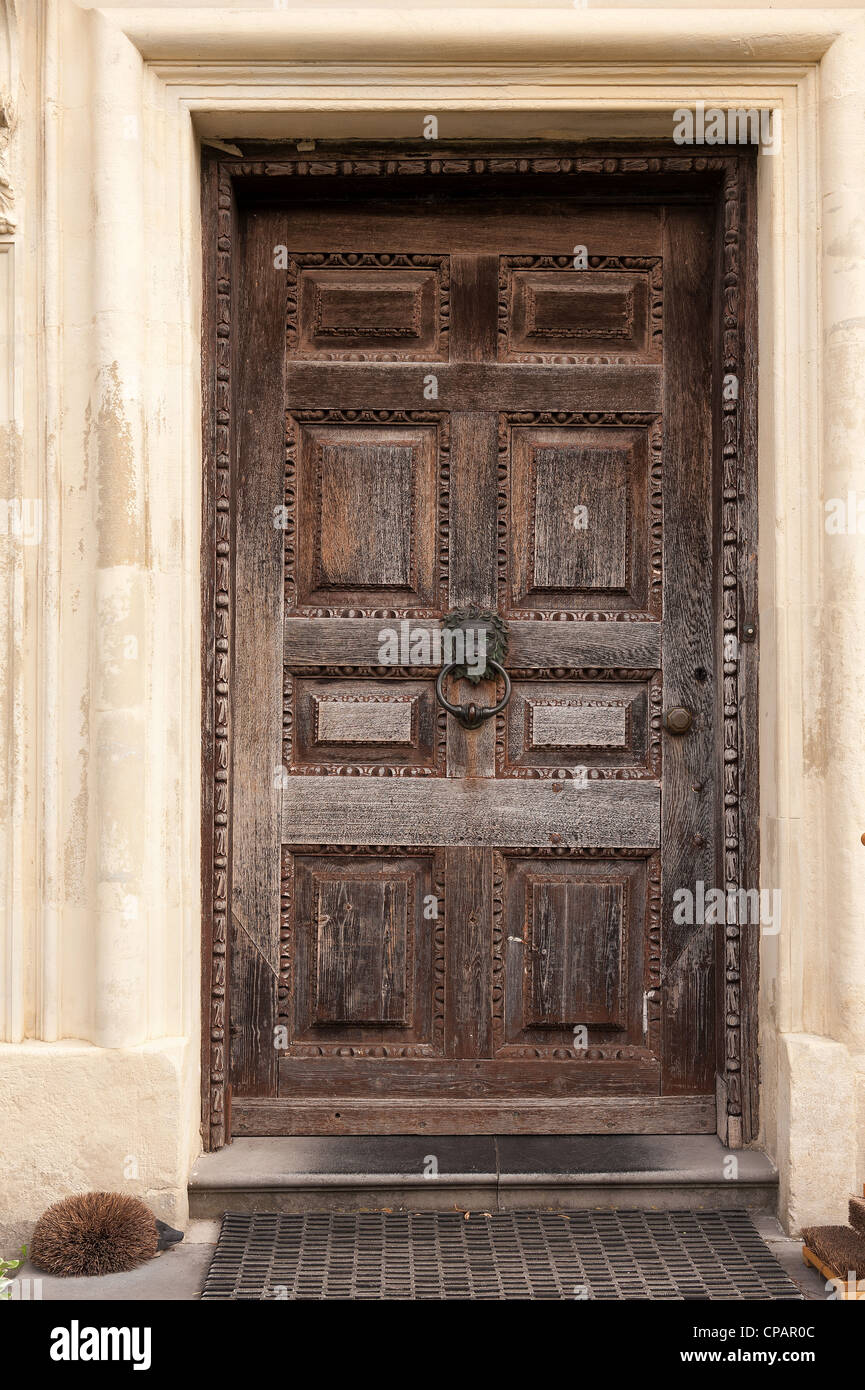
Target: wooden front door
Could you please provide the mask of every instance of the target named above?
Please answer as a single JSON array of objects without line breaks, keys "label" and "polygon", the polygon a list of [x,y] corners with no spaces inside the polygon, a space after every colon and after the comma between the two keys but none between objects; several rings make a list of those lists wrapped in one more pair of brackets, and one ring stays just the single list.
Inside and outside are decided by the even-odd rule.
[{"label": "wooden front door", "polygon": [[[570,182],[445,180],[433,191],[419,179],[375,183],[361,173],[258,200],[239,214],[235,230],[232,593],[233,612],[228,1074],[233,1134],[714,1131],[719,999],[716,928],[675,921],[674,890],[723,881],[721,499],[717,429],[720,398],[718,236],[712,200],[589,198]],[[509,704],[477,730],[467,730],[437,702],[431,636],[449,612],[473,607],[496,612],[508,627]],[[450,699],[493,705],[503,683],[448,683]],[[688,731],[674,734],[664,723],[676,706],[691,715]]]}]

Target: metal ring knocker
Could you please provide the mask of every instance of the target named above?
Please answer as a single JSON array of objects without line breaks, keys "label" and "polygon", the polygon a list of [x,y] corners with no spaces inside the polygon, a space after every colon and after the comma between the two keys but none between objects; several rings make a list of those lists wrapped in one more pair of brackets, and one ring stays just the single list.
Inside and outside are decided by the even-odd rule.
[{"label": "metal ring knocker", "polygon": [[452,663],[440,669],[435,688],[436,698],[443,708],[459,722],[462,727],[472,730],[479,728],[485,720],[501,712],[508,703],[511,693],[511,681],[503,666],[491,657],[487,664],[496,676],[502,675],[505,684],[504,695],[493,707],[479,706],[473,702],[463,705],[455,705],[446,698],[443,691],[444,681],[455,668],[458,663]]}]

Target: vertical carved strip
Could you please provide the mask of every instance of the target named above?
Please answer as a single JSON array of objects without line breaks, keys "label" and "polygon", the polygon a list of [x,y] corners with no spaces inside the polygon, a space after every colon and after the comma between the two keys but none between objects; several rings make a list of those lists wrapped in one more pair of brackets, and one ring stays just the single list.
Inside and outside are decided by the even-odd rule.
[{"label": "vertical carved strip", "polygon": [[228,910],[230,852],[230,741],[231,719],[230,681],[231,661],[231,516],[230,423],[231,387],[231,239],[232,197],[231,180],[220,168],[217,217],[216,372],[216,421],[214,567],[214,741],[213,830],[210,1043],[210,1146],[215,1149],[225,1143]]},{"label": "vertical carved strip", "polygon": [[294,853],[287,847],[283,845],[281,869],[279,971],[277,994],[277,1017],[280,1024],[287,1027],[289,1041],[291,1037],[291,1017],[293,990],[293,953],[292,918],[294,907]]},{"label": "vertical carved strip", "polygon": [[437,898],[438,916],[435,920],[433,962],[433,1003],[432,1042],[436,1055],[444,1055],[446,1003],[446,971],[445,948],[447,925],[447,903],[444,852],[436,851],[434,855],[433,870],[435,878],[434,891]]},{"label": "vertical carved strip", "polygon": [[649,502],[650,562],[648,608],[653,617],[661,618],[662,613],[663,569],[663,422],[659,416],[649,427]]},{"label": "vertical carved strip", "polygon": [[[724,638],[739,633],[738,589],[740,433],[738,400],[722,400],[722,624]],[[740,817],[739,662],[724,662],[723,706],[724,740],[724,868],[726,893],[737,893],[740,886]],[[738,162],[724,162],[723,329],[723,373],[741,377],[741,329],[739,311],[739,247],[740,211]],[[724,998],[725,1075],[727,1091],[727,1114],[740,1120],[742,1112],[741,1075],[740,924],[728,921],[725,927]]]},{"label": "vertical carved strip", "polygon": [[648,862],[648,890],[645,975],[647,995],[646,1008],[646,1030],[645,1045],[655,1056],[659,1056],[662,1043],[661,1030],[661,1006],[659,994],[661,981],[662,907],[662,872],[660,855],[654,855]]},{"label": "vertical carved strip", "polygon": [[495,1056],[505,1044],[505,947],[504,900],[505,870],[504,856],[499,852],[493,852],[493,905],[491,1005],[492,1017],[492,1051]]}]

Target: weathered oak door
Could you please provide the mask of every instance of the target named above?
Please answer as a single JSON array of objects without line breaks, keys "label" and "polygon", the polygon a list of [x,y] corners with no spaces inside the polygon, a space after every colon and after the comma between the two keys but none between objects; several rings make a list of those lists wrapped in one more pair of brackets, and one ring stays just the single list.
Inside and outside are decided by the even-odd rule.
[{"label": "weathered oak door", "polygon": [[[452,185],[372,189],[362,178],[245,210],[237,228],[235,496],[230,933],[230,1080],[233,1133],[712,1131],[715,1127],[716,981],[714,929],[674,923],[673,890],[718,878],[721,775],[716,452],[715,219],[708,204],[585,201],[566,188]],[[434,667],[421,640],[452,608],[496,610],[509,627],[510,701],[501,714],[469,732],[436,702]],[[502,696],[502,684],[483,681],[471,698],[489,706]],[[686,733],[669,732],[664,721],[675,706],[691,715]],[[381,656],[391,628],[403,642],[397,663]]]}]

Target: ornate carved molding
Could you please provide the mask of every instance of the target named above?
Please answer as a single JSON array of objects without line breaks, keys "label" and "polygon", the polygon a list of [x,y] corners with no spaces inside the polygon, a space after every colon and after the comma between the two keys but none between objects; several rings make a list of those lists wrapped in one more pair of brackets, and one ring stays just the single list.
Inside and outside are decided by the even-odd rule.
[{"label": "ornate carved molding", "polygon": [[225,1100],[227,1080],[227,1042],[228,908],[230,888],[231,720],[231,637],[232,633],[231,548],[232,494],[231,465],[231,263],[232,189],[230,180],[223,172],[218,185],[216,223],[216,298],[215,391],[214,532],[210,538],[213,576],[212,647],[207,668],[211,671],[214,729],[211,844],[210,1015],[208,1020],[210,1068],[207,1117],[210,1148],[220,1147],[226,1140]]},{"label": "ornate carved molding", "polygon": [[[722,625],[724,638],[731,634],[738,642],[739,626],[739,553],[742,542],[739,497],[744,494],[744,462],[742,457],[739,400],[722,400]],[[740,860],[741,823],[740,812],[740,712],[744,699],[739,662],[724,660],[723,720],[724,724],[724,859],[726,892],[735,894],[741,885]],[[724,184],[723,293],[723,372],[742,380],[742,325],[739,300],[739,243],[741,220],[739,164],[734,162],[726,166]],[[741,1123],[742,1100],[741,929],[737,923],[725,925],[724,996],[724,1062],[728,1115]]]}]

